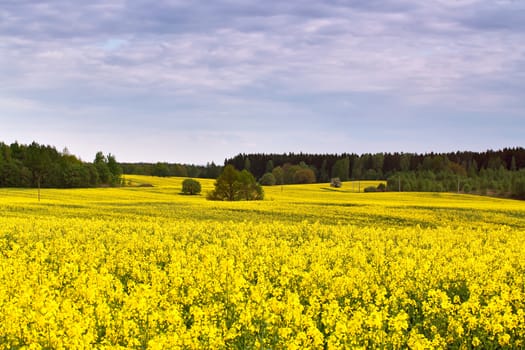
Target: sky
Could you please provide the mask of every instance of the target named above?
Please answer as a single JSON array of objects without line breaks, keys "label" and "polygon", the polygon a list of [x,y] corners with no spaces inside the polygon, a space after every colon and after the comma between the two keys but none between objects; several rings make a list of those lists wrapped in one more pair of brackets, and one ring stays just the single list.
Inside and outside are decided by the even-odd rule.
[{"label": "sky", "polygon": [[340,153],[480,151],[525,145],[525,0],[332,0],[286,1],[216,0],[200,1],[170,0],[52,0],[0,0],[0,141],[53,145],[92,162],[97,151],[114,154],[119,162],[170,162],[202,164],[213,161],[219,164],[239,153]]}]

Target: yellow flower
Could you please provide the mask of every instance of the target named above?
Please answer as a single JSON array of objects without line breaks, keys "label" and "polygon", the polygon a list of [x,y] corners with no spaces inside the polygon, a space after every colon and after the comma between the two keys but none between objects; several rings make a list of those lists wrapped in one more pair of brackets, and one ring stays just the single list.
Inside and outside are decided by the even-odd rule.
[{"label": "yellow flower", "polygon": [[481,345],[481,342],[477,336],[475,336],[474,338],[473,336],[472,342],[472,346],[477,347]]},{"label": "yellow flower", "polygon": [[498,341],[499,345],[504,346],[509,345],[510,339],[510,335],[508,333],[504,333],[504,334],[498,336]]}]

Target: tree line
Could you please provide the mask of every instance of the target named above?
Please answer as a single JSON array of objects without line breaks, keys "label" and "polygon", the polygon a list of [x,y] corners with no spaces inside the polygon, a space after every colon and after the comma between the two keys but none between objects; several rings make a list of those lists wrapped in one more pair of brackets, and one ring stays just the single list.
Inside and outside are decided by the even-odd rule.
[{"label": "tree line", "polygon": [[117,186],[121,184],[122,169],[113,155],[104,155],[101,151],[96,154],[93,162],[85,162],[73,155],[65,148],[61,153],[54,147],[47,145],[41,145],[35,142],[27,145],[16,142],[8,145],[0,141],[0,187],[77,188],[103,186]]},{"label": "tree line", "polygon": [[507,148],[497,151],[471,152],[431,153],[422,154],[412,153],[382,153],[358,155],[345,153],[341,154],[306,154],[302,153],[274,154],[241,154],[229,159],[225,159],[225,165],[230,164],[239,170],[245,169],[251,172],[264,185],[328,182],[333,178],[338,178],[342,181],[355,180],[388,180],[387,191],[455,191],[467,193],[492,194],[521,198],[525,198],[525,148],[518,148]]},{"label": "tree line", "polygon": [[120,163],[123,170],[124,174],[143,175],[165,177],[180,177],[203,178],[207,178],[216,179],[221,174],[223,167],[215,164],[214,162],[209,163],[204,166],[200,165],[174,163],[160,162],[155,163]]},{"label": "tree line", "polygon": [[477,174],[483,169],[498,169],[502,167],[508,170],[517,170],[525,168],[525,149],[521,147],[507,148],[498,151],[488,150],[484,152],[473,152],[427,153],[423,154],[411,153],[378,153],[372,154],[368,153],[360,155],[351,153],[335,154],[309,154],[303,153],[269,154],[260,153],[254,154],[239,154],[224,161],[224,165],[231,164],[238,170],[247,169],[259,180],[265,173],[272,172],[275,167],[283,168],[294,166],[303,168],[308,167],[315,173],[315,182],[329,182],[331,178],[338,177],[343,181],[352,179],[359,180],[377,180],[386,179],[395,172],[402,171],[409,171],[430,170],[435,172],[440,171],[449,164],[454,163],[465,169],[474,169]]},{"label": "tree line", "polygon": [[439,171],[423,170],[398,172],[391,175],[387,180],[387,190],[392,191],[444,192],[456,192],[498,196],[525,199],[525,169],[517,170],[509,170],[501,166],[497,169],[489,168],[483,168],[477,172],[456,167]]},{"label": "tree line", "polygon": [[0,142],[0,187],[44,187],[63,188],[109,186],[121,185],[123,173],[158,176],[174,176],[200,178],[218,178],[225,166],[230,165],[236,170],[250,172],[261,185],[328,182],[333,178],[338,178],[342,181],[355,180],[387,180],[387,191],[455,191],[467,193],[492,194],[521,198],[525,198],[525,149],[520,147],[503,149],[498,151],[438,153],[419,154],[415,153],[337,154],[312,154],[298,153],[276,154],[240,154],[224,161],[224,167],[211,162],[204,166],[173,163],[118,163],[114,155],[98,152],[92,162],[85,162],[73,155],[66,149],[60,152],[54,147],[33,142],[29,146],[15,142],[9,145]]}]

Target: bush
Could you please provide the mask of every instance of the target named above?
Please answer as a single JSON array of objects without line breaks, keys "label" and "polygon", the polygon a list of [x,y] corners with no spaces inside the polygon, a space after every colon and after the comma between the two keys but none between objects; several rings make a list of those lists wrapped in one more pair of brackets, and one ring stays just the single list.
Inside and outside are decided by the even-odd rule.
[{"label": "bush", "polygon": [[196,195],[200,193],[201,191],[201,184],[197,180],[191,179],[185,179],[182,184],[182,193],[188,195]]},{"label": "bush", "polygon": [[377,191],[381,192],[385,192],[386,190],[386,185],[384,183],[380,183],[377,187]]},{"label": "bush", "polygon": [[334,178],[332,178],[330,184],[331,187],[339,188],[342,187],[342,183],[340,179],[341,178],[336,177]]},{"label": "bush", "polygon": [[377,187],[373,186],[369,186],[365,188],[364,191],[365,192],[377,192]]}]

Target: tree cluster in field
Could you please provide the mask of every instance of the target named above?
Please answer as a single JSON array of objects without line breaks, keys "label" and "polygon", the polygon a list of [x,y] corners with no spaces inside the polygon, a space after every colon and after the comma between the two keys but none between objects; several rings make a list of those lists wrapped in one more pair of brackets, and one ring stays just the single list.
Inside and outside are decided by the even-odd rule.
[{"label": "tree cluster in field", "polygon": [[237,170],[231,165],[225,166],[223,171],[216,181],[214,190],[208,193],[207,199],[212,200],[226,201],[247,200],[262,200],[264,197],[264,192],[260,184],[257,183],[255,178],[249,171],[245,169],[241,171]]},{"label": "tree cluster in field", "polygon": [[20,144],[16,142],[10,145],[0,142],[0,187],[36,187],[59,188],[76,188],[102,186],[119,186],[121,182],[122,169],[112,154],[104,156],[102,152],[97,153],[92,163],[83,162],[75,156],[70,154],[66,149],[62,152],[58,152],[54,147],[42,145],[34,142],[29,145]]},{"label": "tree cluster in field", "polygon": [[221,172],[223,167],[217,165],[213,162],[206,164],[206,166],[161,162],[155,163],[120,163],[124,174],[142,175],[164,177],[180,177],[203,178],[207,178],[216,179]]}]

